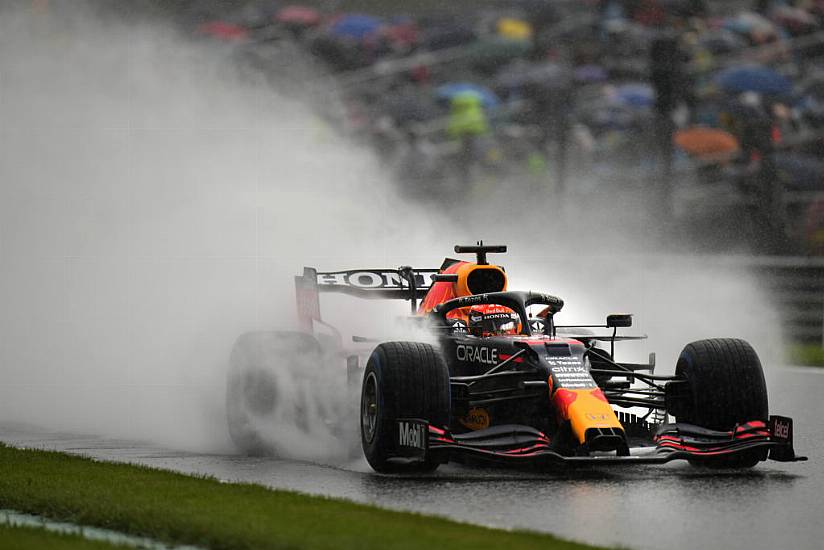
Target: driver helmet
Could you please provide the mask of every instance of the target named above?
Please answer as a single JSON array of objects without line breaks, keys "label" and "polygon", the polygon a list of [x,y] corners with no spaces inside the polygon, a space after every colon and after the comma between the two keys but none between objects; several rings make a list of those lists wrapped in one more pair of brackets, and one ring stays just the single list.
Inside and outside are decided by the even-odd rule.
[{"label": "driver helmet", "polygon": [[508,307],[495,304],[486,304],[484,305],[472,306],[468,314],[468,329],[469,333],[475,336],[482,337],[506,335],[516,335],[521,333],[522,325],[520,317],[514,310]]}]

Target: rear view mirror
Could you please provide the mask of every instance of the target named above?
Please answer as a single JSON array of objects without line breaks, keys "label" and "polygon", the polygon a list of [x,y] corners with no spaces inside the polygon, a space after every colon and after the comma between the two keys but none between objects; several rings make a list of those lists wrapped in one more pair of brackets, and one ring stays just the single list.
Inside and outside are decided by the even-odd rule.
[{"label": "rear view mirror", "polygon": [[632,314],[609,314],[606,319],[606,326],[610,328],[624,328],[632,326]]}]

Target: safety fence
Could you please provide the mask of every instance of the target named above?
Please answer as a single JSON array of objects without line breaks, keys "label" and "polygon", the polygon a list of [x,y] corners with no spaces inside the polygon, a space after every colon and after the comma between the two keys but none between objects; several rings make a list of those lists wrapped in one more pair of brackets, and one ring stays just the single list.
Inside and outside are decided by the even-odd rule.
[{"label": "safety fence", "polygon": [[824,346],[824,258],[786,257],[765,257],[751,259],[746,261],[763,285],[770,293],[783,321],[784,336],[788,342],[803,344],[819,344]]}]

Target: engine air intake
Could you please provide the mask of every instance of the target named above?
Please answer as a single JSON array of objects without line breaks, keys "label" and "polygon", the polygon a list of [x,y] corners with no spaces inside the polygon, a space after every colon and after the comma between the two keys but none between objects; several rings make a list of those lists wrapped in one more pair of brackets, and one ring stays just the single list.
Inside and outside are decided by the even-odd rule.
[{"label": "engine air intake", "polygon": [[504,291],[506,285],[506,276],[502,271],[496,268],[491,269],[487,268],[476,268],[467,275],[466,282],[470,294],[481,294]]}]

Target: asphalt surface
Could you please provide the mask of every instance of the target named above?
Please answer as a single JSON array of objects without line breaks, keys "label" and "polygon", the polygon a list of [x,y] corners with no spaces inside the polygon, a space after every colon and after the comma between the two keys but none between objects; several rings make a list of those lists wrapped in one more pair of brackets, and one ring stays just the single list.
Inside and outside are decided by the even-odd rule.
[{"label": "asphalt surface", "polygon": [[711,548],[742,549],[772,548],[821,549],[824,545],[824,468],[822,464],[824,423],[821,399],[824,394],[824,370],[787,367],[770,369],[767,373],[772,412],[794,417],[797,453],[809,456],[811,461],[790,464],[766,462],[751,470],[720,472],[693,468],[688,465],[602,467],[540,475],[504,470],[477,470],[454,466],[441,467],[433,476],[396,478],[374,475],[360,458],[344,468],[266,458],[193,454],[127,441],[49,432],[33,428],[0,424],[0,440],[16,445],[60,450],[108,460],[133,462],[179,471],[211,475],[224,480],[252,482],[316,494],[331,495],[391,508],[437,514],[473,523],[506,528],[522,528],[549,532],[562,537],[600,545],[647,549]]}]

